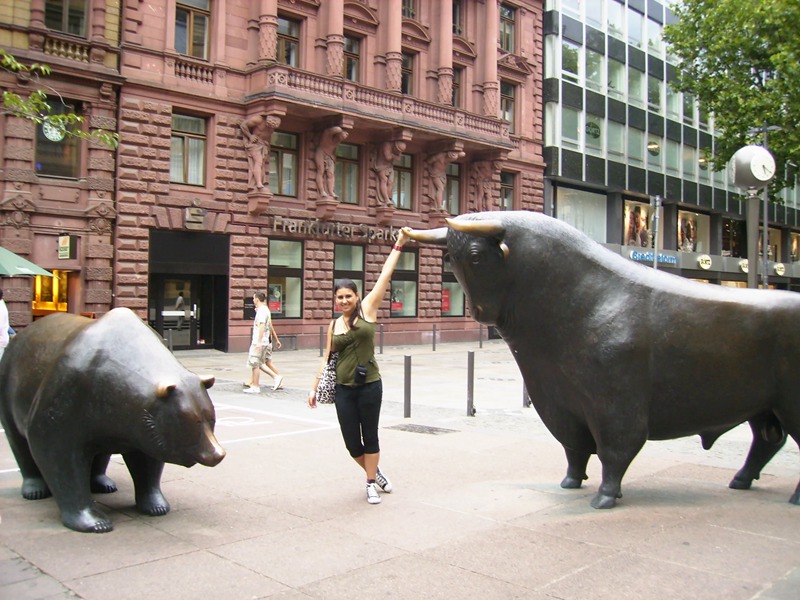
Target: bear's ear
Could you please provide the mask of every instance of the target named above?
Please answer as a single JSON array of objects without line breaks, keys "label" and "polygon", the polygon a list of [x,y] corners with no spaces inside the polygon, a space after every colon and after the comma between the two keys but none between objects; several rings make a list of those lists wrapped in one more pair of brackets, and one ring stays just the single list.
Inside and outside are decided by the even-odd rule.
[{"label": "bear's ear", "polygon": [[169,382],[160,382],[157,386],[156,393],[156,397],[161,398],[167,398],[170,393],[177,387],[175,383]]},{"label": "bear's ear", "polygon": [[215,381],[215,375],[200,375],[199,377],[201,382],[206,389],[210,388],[214,385]]}]

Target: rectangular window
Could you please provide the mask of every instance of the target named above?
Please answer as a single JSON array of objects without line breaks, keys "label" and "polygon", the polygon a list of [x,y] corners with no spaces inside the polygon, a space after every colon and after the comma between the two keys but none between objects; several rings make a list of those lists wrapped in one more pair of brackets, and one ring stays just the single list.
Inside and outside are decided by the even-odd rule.
[{"label": "rectangular window", "polygon": [[556,217],[578,229],[599,243],[606,243],[607,203],[606,195],[568,188],[559,187],[556,192]]},{"label": "rectangular window", "polygon": [[666,142],[666,168],[667,172],[673,175],[680,175],[681,153],[680,143],[668,139]]},{"label": "rectangular window", "polygon": [[620,161],[625,154],[625,126],[619,123],[609,120],[607,124],[607,150],[611,157]]},{"label": "rectangular window", "polygon": [[500,210],[504,210],[509,211],[514,210],[515,183],[516,177],[514,173],[501,171],[500,176]]},{"label": "rectangular window", "polygon": [[293,67],[298,67],[299,61],[300,29],[300,22],[278,16],[277,62]]},{"label": "rectangular window", "polygon": [[689,146],[683,145],[683,174],[684,178],[693,178],[696,176],[697,166],[697,150]]},{"label": "rectangular window", "polygon": [[663,53],[661,25],[651,19],[647,19],[647,37],[648,51],[652,54],[660,56]]},{"label": "rectangular window", "polygon": [[449,255],[446,255],[443,261],[442,282],[441,312],[442,316],[458,317],[465,315],[465,295],[452,270]]},{"label": "rectangular window", "polygon": [[648,107],[654,111],[661,112],[662,102],[661,95],[662,83],[658,78],[648,75]]},{"label": "rectangular window", "polygon": [[460,214],[460,179],[461,165],[457,163],[451,163],[447,166],[446,173],[446,181],[444,193],[445,210],[452,215]]},{"label": "rectangular window", "polygon": [[[349,279],[355,282],[360,297],[363,297],[364,271],[364,247],[355,245],[334,244],[334,270],[333,274],[334,278],[333,285],[334,293],[336,288],[337,282],[343,279]],[[333,316],[335,317],[342,313],[340,312],[334,298],[333,305]]]},{"label": "rectangular window", "polygon": [[514,134],[515,128],[515,104],[516,86],[506,81],[500,81],[500,116],[501,120],[509,124],[509,132]]},{"label": "rectangular window", "polygon": [[200,59],[208,60],[208,43],[210,14],[209,5],[209,0],[180,0],[176,5],[175,30],[175,46],[178,53]]},{"label": "rectangular window", "polygon": [[572,42],[566,40],[562,40],[562,61],[561,65],[562,79],[574,83],[578,83],[580,75],[579,66],[580,47]]},{"label": "rectangular window", "polygon": [[402,18],[413,19],[416,17],[416,0],[402,0]]},{"label": "rectangular window", "polygon": [[666,89],[666,110],[667,116],[675,120],[680,119],[681,101],[681,94],[677,91],[667,82]]},{"label": "rectangular window", "polygon": [[194,185],[205,185],[207,130],[207,124],[205,119],[185,115],[173,114],[172,119],[170,176],[170,182]]},{"label": "rectangular window", "polygon": [[515,28],[516,9],[505,4],[500,4],[500,20],[499,43],[501,50],[512,53],[516,52]]},{"label": "rectangular window", "polygon": [[463,15],[463,4],[462,0],[453,0],[452,5],[452,13],[453,35],[461,36],[464,32]]},{"label": "rectangular window", "polygon": [[637,106],[643,106],[644,102],[644,73],[641,72],[634,68],[628,68],[628,102]]},{"label": "rectangular window", "polygon": [[585,69],[586,87],[601,93],[603,89],[603,81],[604,71],[603,56],[595,51],[585,48]]},{"label": "rectangular window", "polygon": [[417,283],[418,279],[417,268],[417,255],[415,250],[406,249],[401,253],[391,281],[390,312],[391,317],[414,317],[417,313]]},{"label": "rectangular window", "polygon": [[628,158],[631,163],[641,166],[644,161],[644,143],[645,135],[643,131],[633,128],[628,128]]},{"label": "rectangular window", "polygon": [[690,94],[684,92],[683,99],[683,120],[685,124],[693,125],[695,117],[695,98]]},{"label": "rectangular window", "polygon": [[[39,175],[70,178],[79,178],[81,169],[81,138],[69,134],[57,124],[47,123],[36,125],[35,171]],[[51,114],[58,114],[73,113],[80,115],[83,107],[78,103],[68,105],[51,101]]]},{"label": "rectangular window", "polygon": [[86,38],[87,5],[87,0],[46,0],[45,5],[45,25],[48,29]]},{"label": "rectangular window", "polygon": [[452,92],[452,107],[461,107],[462,105],[461,93],[462,87],[462,81],[464,69],[460,67],[456,67],[453,69]]},{"label": "rectangular window", "polygon": [[602,152],[604,135],[603,136],[604,124],[604,118],[586,113],[586,123],[584,128],[585,134],[585,145],[587,152],[594,154],[599,154]]},{"label": "rectangular window", "polygon": [[268,279],[268,304],[273,318],[300,318],[302,314],[303,249],[303,242],[269,239]]},{"label": "rectangular window", "polygon": [[643,46],[643,38],[644,18],[642,14],[629,7],[627,11],[628,23],[627,22],[628,39],[628,43],[633,46],[641,49]]},{"label": "rectangular window", "polygon": [[663,161],[663,154],[662,150],[663,146],[663,140],[661,137],[650,134],[648,137],[647,150],[647,161],[648,167],[650,167],[660,171],[662,169]]},{"label": "rectangular window", "polygon": [[282,132],[274,132],[271,138],[270,167],[270,175],[269,186],[273,194],[296,197],[299,159],[298,154],[298,135]]},{"label": "rectangular window", "polygon": [[398,209],[411,210],[412,206],[413,161],[413,157],[409,154],[401,154],[400,158],[394,163],[394,177],[393,202]]},{"label": "rectangular window", "polygon": [[359,200],[359,146],[340,143],[336,149],[335,184],[335,192],[341,202],[353,204],[358,204]]},{"label": "rectangular window", "polygon": [[651,246],[649,229],[651,208],[649,204],[630,201],[625,201],[624,212],[624,224],[623,239],[624,245],[649,248]]},{"label": "rectangular window", "polygon": [[616,60],[609,58],[607,71],[608,75],[608,93],[610,97],[623,98],[625,93],[625,64]]},{"label": "rectangular window", "polygon": [[624,33],[625,29],[624,20],[624,2],[621,4],[614,0],[609,0],[607,6],[607,24],[608,34],[619,39],[624,39]]},{"label": "rectangular window", "polygon": [[402,53],[401,78],[401,93],[409,95],[413,93],[414,63],[415,56],[406,52]]},{"label": "rectangular window", "polygon": [[361,39],[346,35],[344,37],[344,71],[343,75],[346,80],[357,82],[359,81],[360,65]]},{"label": "rectangular window", "polygon": [[566,147],[577,148],[580,142],[580,138],[579,133],[580,113],[573,109],[562,106],[562,122],[561,131],[562,145]]}]

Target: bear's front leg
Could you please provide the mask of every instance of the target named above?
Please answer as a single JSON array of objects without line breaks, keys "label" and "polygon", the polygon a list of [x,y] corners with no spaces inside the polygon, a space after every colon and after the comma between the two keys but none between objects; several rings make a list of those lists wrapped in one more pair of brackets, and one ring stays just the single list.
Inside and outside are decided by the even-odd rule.
[{"label": "bear's front leg", "polygon": [[144,514],[152,516],[159,516],[169,513],[170,505],[162,493],[160,487],[160,479],[163,471],[164,463],[153,458],[140,451],[132,451],[122,454],[134,482],[136,503],[137,509]]}]

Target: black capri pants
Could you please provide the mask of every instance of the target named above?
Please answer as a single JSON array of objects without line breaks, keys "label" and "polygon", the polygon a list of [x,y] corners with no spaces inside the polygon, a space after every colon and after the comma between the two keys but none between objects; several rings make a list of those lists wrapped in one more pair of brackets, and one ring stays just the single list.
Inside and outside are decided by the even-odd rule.
[{"label": "black capri pants", "polygon": [[336,383],[335,390],[335,403],[338,419],[345,445],[352,458],[356,458],[365,454],[374,454],[379,452],[378,428],[382,398],[382,381],[380,380],[355,387]]}]

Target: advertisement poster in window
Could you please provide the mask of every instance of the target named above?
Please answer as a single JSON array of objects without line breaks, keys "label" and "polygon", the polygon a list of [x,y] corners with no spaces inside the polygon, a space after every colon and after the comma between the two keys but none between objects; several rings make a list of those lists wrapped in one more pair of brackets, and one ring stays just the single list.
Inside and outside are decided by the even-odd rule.
[{"label": "advertisement poster in window", "polygon": [[404,294],[402,289],[397,288],[392,289],[391,304],[391,311],[396,312],[402,311],[404,306]]},{"label": "advertisement poster in window", "polygon": [[280,284],[269,284],[268,289],[268,307],[271,313],[278,315],[283,314],[283,286]]},{"label": "advertisement poster in window", "polygon": [[442,290],[441,309],[443,313],[449,313],[450,309],[450,290],[446,288]]}]

